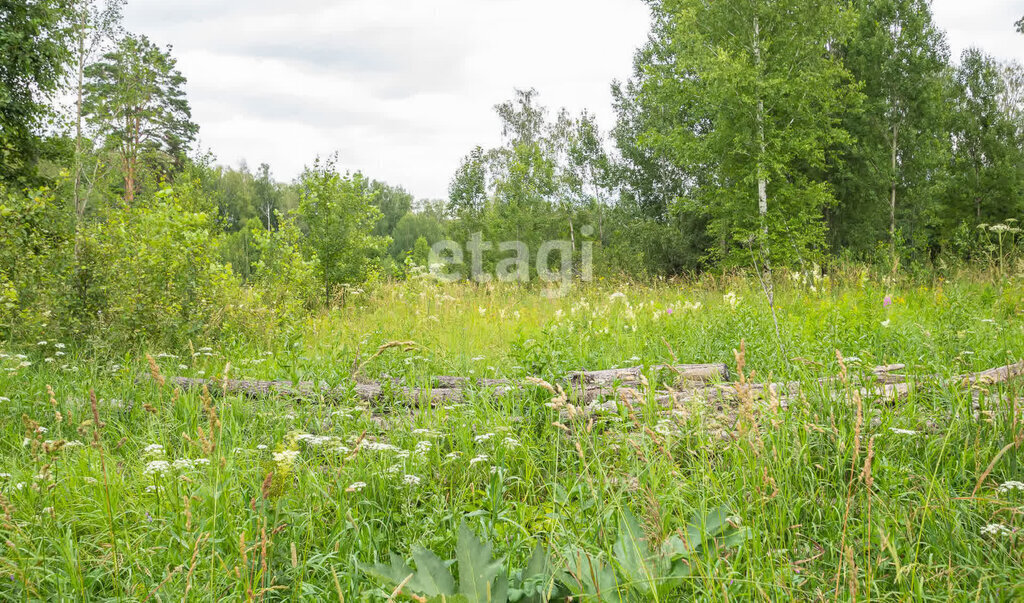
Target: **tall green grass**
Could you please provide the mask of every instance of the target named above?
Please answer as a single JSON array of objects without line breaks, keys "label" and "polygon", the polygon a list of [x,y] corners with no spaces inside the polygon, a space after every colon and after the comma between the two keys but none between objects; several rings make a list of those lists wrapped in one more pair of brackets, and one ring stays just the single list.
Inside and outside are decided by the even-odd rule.
[{"label": "tall green grass", "polygon": [[[866,394],[858,405],[856,381],[878,364],[907,363],[907,374],[949,376],[1010,363],[1024,357],[1022,284],[995,285],[968,279],[914,286],[852,278],[836,284],[781,286],[776,302],[781,341],[758,285],[736,278],[688,284],[594,284],[556,300],[530,289],[413,283],[373,287],[341,309],[317,315],[259,340],[194,341],[191,348],[97,355],[51,340],[0,349],[0,504],[0,600],[321,600],[387,600],[394,591],[359,568],[420,546],[452,560],[462,521],[492,547],[506,570],[523,568],[540,540],[564,566],[572,549],[612,562],[623,508],[639,518],[647,540],[658,544],[712,508],[728,507],[753,538],[717,554],[692,557],[689,576],[660,600],[702,599],[1010,600],[1021,596],[1023,492],[1011,482],[1024,482],[1017,448],[1012,445],[974,492],[991,462],[1022,433],[1019,383],[970,391],[942,384],[916,387],[907,400],[891,403]],[[137,377],[149,371],[144,353],[153,355],[163,375],[277,379],[344,385],[357,365],[367,378],[391,377],[424,384],[433,375],[556,379],[567,372],[667,362],[734,362],[741,340],[746,341],[745,374],[755,381],[803,380],[803,396],[783,411],[758,402],[746,414],[696,406],[667,413],[648,391],[643,402],[600,417],[566,420],[546,405],[552,395],[538,388],[499,397],[474,389],[463,404],[409,410],[397,401],[370,409],[354,399],[336,403],[181,393]],[[847,365],[849,384],[817,385],[815,379],[840,375],[837,349]],[[400,340],[417,342],[415,351],[390,350],[367,362],[383,343]],[[621,600],[646,600],[642,590],[624,589]],[[97,424],[88,392],[96,391]]]}]

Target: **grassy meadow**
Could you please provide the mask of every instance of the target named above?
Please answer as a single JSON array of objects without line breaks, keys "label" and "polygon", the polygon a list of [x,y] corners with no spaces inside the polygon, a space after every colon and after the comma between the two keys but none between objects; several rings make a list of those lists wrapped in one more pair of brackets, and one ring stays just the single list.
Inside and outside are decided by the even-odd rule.
[{"label": "grassy meadow", "polygon": [[[1020,382],[970,390],[934,380],[1012,363],[1024,359],[1024,282],[996,284],[974,275],[925,283],[876,279],[865,273],[779,286],[775,298],[779,337],[759,283],[734,277],[648,284],[596,282],[555,300],[536,289],[411,281],[353,290],[342,307],[272,331],[193,343],[185,350],[144,349],[121,356],[51,340],[0,350],[0,600],[148,600],[542,601],[795,600],[1010,600],[1024,596],[1024,464]],[[484,387],[470,387],[463,403],[412,408],[398,399],[370,407],[356,399],[333,401],[205,395],[157,383],[168,376],[305,381],[340,386],[357,379],[399,378],[418,385],[439,374],[519,380],[533,376],[556,385],[567,372],[675,362],[723,362],[753,382],[802,381],[800,397],[783,408],[758,399],[744,413],[696,402],[685,408],[663,408],[650,388],[615,412],[569,417],[548,406],[554,394],[539,386],[499,396]],[[912,385],[909,397],[895,402],[857,391],[874,366],[903,362]],[[413,343],[376,354],[381,345],[398,341]],[[746,341],[741,367],[733,353]]]}]

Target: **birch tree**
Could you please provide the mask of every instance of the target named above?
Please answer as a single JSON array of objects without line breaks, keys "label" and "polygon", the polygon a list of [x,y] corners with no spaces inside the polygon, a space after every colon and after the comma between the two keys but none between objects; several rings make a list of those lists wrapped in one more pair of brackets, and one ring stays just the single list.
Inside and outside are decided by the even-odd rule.
[{"label": "birch tree", "polygon": [[748,263],[751,245],[780,262],[795,262],[820,251],[824,243],[823,209],[834,203],[834,196],[823,176],[830,148],[848,138],[838,121],[843,108],[858,101],[857,88],[832,50],[842,41],[852,22],[852,14],[839,4],[800,0],[752,0],[708,3],[698,0],[653,0],[655,29],[650,44],[660,48],[640,54],[665,58],[640,67],[631,88],[644,111],[673,115],[673,122],[638,133],[639,143],[674,162],[689,181],[688,189],[676,203],[702,210],[710,216],[709,230],[718,242],[712,256]]}]

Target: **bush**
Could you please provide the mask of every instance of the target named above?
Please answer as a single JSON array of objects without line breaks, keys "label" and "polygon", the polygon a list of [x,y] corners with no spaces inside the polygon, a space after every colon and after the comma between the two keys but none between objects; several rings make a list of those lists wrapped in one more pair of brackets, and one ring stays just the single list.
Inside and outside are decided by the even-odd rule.
[{"label": "bush", "polygon": [[261,227],[254,227],[251,232],[252,245],[258,258],[253,268],[252,285],[263,304],[276,310],[281,318],[298,316],[315,303],[320,285],[317,275],[317,259],[306,259],[301,252],[302,233],[293,219],[285,219],[279,216],[279,229],[269,232]]},{"label": "bush", "polygon": [[0,334],[10,338],[29,338],[53,328],[53,310],[66,296],[66,275],[73,259],[72,230],[70,221],[51,191],[45,188],[16,193],[0,187]]},{"label": "bush", "polygon": [[208,213],[189,209],[189,199],[179,198],[171,188],[163,188],[151,201],[111,212],[106,221],[95,224],[87,234],[95,249],[95,283],[99,307],[97,316],[106,344],[118,341],[155,341],[174,346],[193,338],[209,336],[219,328],[240,287],[230,268],[219,261],[219,240],[214,220]]}]

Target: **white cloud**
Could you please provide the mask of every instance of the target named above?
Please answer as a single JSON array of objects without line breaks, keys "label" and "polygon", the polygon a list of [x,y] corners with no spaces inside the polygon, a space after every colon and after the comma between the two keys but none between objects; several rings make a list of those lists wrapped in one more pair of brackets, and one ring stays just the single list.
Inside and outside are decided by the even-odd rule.
[{"label": "white cloud", "polygon": [[[610,82],[630,76],[633,52],[645,41],[650,21],[645,3],[637,0],[293,0],[283,3],[278,0],[131,0],[126,11],[127,29],[148,35],[159,44],[172,44],[185,77],[202,144],[214,151],[222,164],[270,162],[277,179],[291,179],[316,156],[338,151],[342,166],[406,187],[420,197],[442,198],[459,161],[474,145],[495,145],[500,131],[492,107],[512,96],[515,88],[537,87],[546,106],[593,111],[606,129],[613,125]],[[935,0],[933,7],[937,24],[947,29],[954,58],[968,45],[977,45],[1001,59],[1024,59],[1024,37],[1013,32],[1013,24],[1024,12],[998,0]]]},{"label": "white cloud", "polygon": [[267,161],[278,179],[291,179],[317,155],[338,151],[342,167],[405,186],[420,197],[446,197],[448,183],[462,157],[475,145],[496,144],[500,127],[492,106],[512,97],[515,88],[536,87],[545,106],[594,111],[606,127],[612,126],[610,81],[629,77],[633,52],[645,41],[649,20],[646,6],[638,0],[397,0],[291,1],[286,4],[262,0],[248,2],[135,0],[127,6],[126,25],[162,44],[173,44],[181,71],[188,79],[188,92],[202,140],[223,163],[236,164],[244,158],[250,166]]}]

